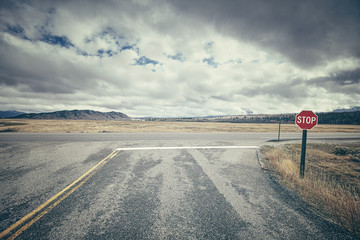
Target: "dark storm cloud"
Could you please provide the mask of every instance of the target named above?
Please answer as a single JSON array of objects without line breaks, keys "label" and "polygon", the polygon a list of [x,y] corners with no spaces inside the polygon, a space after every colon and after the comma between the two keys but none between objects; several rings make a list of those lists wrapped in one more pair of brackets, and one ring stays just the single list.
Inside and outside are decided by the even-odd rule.
[{"label": "dark storm cloud", "polygon": [[221,32],[280,53],[294,63],[302,67],[308,68],[340,58],[347,57],[360,58],[360,1],[356,0],[326,0],[308,1],[260,0],[256,1],[250,0],[241,0],[237,1],[227,0],[222,1],[212,0],[179,0],[171,1],[177,10],[191,17],[196,21],[202,21],[213,25]]},{"label": "dark storm cloud", "polygon": [[305,98],[308,96],[307,89],[304,83],[301,79],[295,79],[280,83],[263,84],[260,86],[256,86],[249,88],[244,88],[238,91],[237,93],[248,97],[265,96],[265,95],[270,96],[274,98],[279,98],[289,100],[293,100],[295,101],[300,98]]},{"label": "dark storm cloud", "polygon": [[276,98],[280,98],[285,99],[288,101],[298,101],[298,99],[304,99],[308,97],[311,92],[308,90],[312,88],[319,89],[323,89],[327,92],[332,93],[336,93],[350,95],[354,94],[355,95],[359,94],[360,88],[359,89],[360,77],[360,68],[352,71],[342,71],[331,73],[330,76],[315,78],[306,80],[300,78],[289,80],[285,82],[279,83],[264,84],[261,86],[256,86],[249,88],[244,88],[236,92],[241,95],[249,97],[263,96],[266,95]]},{"label": "dark storm cloud", "polygon": [[326,82],[332,82],[337,85],[343,85],[341,86],[351,85],[355,85],[360,83],[360,68],[359,68],[352,71],[341,71],[329,74],[331,75],[327,77],[325,77],[313,79],[309,82],[316,85],[320,86]]},{"label": "dark storm cloud", "polygon": [[39,53],[33,54],[19,49],[9,45],[0,39],[0,51],[3,55],[0,59],[0,85],[19,87],[24,91],[39,93],[48,93],[52,94],[63,93],[68,94],[76,92],[77,90],[90,88],[96,84],[94,78],[98,77],[92,71],[84,66],[71,64],[73,63],[66,59],[55,59],[56,55],[50,58],[45,54]]},{"label": "dark storm cloud", "polygon": [[360,68],[359,68],[352,71],[341,71],[335,72],[330,74],[330,76],[311,79],[307,82],[310,86],[314,86],[318,88],[322,88],[327,90],[329,92],[338,93],[342,93],[350,95],[350,94],[354,94],[358,95],[360,91]]}]

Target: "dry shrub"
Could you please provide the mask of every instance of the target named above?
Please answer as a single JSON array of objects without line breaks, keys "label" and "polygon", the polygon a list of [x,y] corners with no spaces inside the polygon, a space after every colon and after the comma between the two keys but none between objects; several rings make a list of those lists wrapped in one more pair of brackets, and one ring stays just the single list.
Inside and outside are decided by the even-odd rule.
[{"label": "dry shrub", "polygon": [[285,160],[281,161],[278,167],[283,172],[283,176],[286,178],[290,178],[290,179],[294,178],[297,174],[297,168],[295,164],[292,160],[288,159],[283,159]]},{"label": "dry shrub", "polygon": [[338,222],[340,222],[343,227],[353,232],[359,236],[360,234],[360,199],[359,195],[351,193],[345,189],[336,188],[331,198],[328,199],[329,203],[327,203],[331,206],[330,210],[333,216],[337,218]]},{"label": "dry shrub", "polygon": [[[311,205],[327,215],[337,223],[358,236],[360,236],[360,198],[358,188],[345,182],[339,182],[337,177],[331,176],[332,171],[326,171],[329,169],[321,169],[319,172],[319,166],[313,167],[307,162],[305,177],[300,179],[299,175],[300,145],[291,144],[293,145],[286,145],[280,148],[270,147],[265,148],[263,153],[268,162],[269,166],[277,173],[282,183],[299,192],[303,199]],[[328,153],[313,149],[308,152],[308,157],[314,161],[317,159],[324,161],[332,156]]]}]

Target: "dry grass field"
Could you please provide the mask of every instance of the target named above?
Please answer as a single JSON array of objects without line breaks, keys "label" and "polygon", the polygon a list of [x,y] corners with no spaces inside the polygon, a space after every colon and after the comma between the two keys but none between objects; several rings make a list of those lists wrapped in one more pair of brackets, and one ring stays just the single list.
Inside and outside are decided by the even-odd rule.
[{"label": "dry grass field", "polygon": [[265,168],[275,172],[280,182],[299,193],[304,200],[334,221],[360,238],[360,144],[344,145],[314,144],[308,144],[307,148],[306,157],[305,178],[299,178],[299,171],[301,148],[301,144],[287,144],[275,147],[273,146],[264,146],[261,150],[264,160]]},{"label": "dry grass field", "polygon": [[[146,121],[107,121],[85,120],[39,120],[17,119],[0,119],[0,132],[13,132],[36,133],[51,133],[55,132],[64,133],[75,133],[114,132],[121,132],[125,133],[140,132],[278,132],[278,124],[259,124],[237,123],[203,122],[176,122],[164,121],[160,122]],[[360,132],[360,125],[319,125],[310,131],[315,132]],[[281,124],[281,132],[301,132],[301,130],[294,124]]]}]

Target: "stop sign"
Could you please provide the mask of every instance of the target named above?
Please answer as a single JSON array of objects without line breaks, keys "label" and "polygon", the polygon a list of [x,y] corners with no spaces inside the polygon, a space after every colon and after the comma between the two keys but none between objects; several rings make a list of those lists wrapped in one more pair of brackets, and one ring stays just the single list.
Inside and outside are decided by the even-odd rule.
[{"label": "stop sign", "polygon": [[311,111],[304,110],[302,111],[296,115],[296,124],[303,130],[309,130],[313,128],[313,127],[317,125],[318,119],[317,115]]}]

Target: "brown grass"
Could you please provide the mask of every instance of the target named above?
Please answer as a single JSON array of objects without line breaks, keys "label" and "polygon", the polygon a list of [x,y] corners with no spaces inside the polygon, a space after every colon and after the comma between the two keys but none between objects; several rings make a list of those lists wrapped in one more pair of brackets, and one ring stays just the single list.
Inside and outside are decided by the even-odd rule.
[{"label": "brown grass", "polygon": [[[204,122],[163,122],[141,121],[106,121],[84,120],[39,120],[17,119],[2,119],[0,122],[0,132],[27,132],[31,133],[35,132],[39,133],[58,132],[69,132],[73,133],[86,132],[166,132],[278,132],[278,124],[258,124],[236,123]],[[360,132],[360,125],[319,125],[310,131],[315,132]],[[294,124],[281,124],[281,132],[301,132],[301,130]]]},{"label": "brown grass", "polygon": [[301,145],[297,144],[289,144],[279,147],[274,147],[266,146],[262,148],[262,152],[265,159],[266,166],[276,172],[281,182],[301,195],[303,199],[349,231],[360,237],[360,145],[353,145],[345,146],[322,144],[311,144],[307,145],[305,178],[299,178],[299,168]]}]

